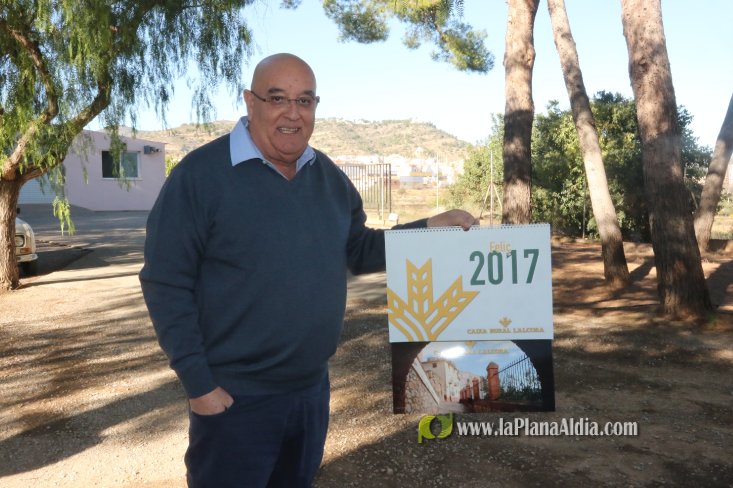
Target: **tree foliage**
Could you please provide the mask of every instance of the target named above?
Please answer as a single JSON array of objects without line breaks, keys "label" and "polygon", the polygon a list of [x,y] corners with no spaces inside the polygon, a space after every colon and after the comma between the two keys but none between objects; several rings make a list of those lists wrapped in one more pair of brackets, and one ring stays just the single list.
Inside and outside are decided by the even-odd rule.
[{"label": "tree foliage", "polygon": [[551,102],[548,106],[546,114],[536,114],[535,119],[532,148],[533,152],[533,216],[535,220],[550,222],[555,230],[579,235],[584,227],[584,207],[588,205],[585,177],[575,125],[570,112],[560,110],[557,102]]},{"label": "tree foliage", "polygon": [[[549,102],[546,112],[535,115],[532,144],[532,220],[536,222],[550,222],[555,230],[574,236],[580,236],[585,228],[585,233],[597,238],[597,230],[591,211],[581,153],[571,111],[560,107],[558,101]],[[618,216],[624,239],[650,241],[647,204],[645,198],[640,143],[634,102],[618,94],[599,92],[593,97],[591,104],[608,177],[609,188]],[[489,151],[494,151],[495,163],[500,156],[503,121],[500,116],[495,116],[492,131],[485,143],[472,149],[464,164],[464,173],[451,189],[452,204],[479,204],[483,201],[488,183]],[[701,179],[704,175],[710,159],[710,149],[700,145],[690,129],[692,115],[683,107],[678,108],[683,137],[682,161],[687,169],[685,179],[692,200],[699,200]],[[501,182],[501,177],[494,176],[494,181]],[[500,165],[495,165],[495,171],[501,171]]]},{"label": "tree foliage", "polygon": [[[589,209],[583,164],[570,110],[560,110],[556,101],[548,105],[547,113],[538,115],[535,119],[533,139],[533,196],[535,220],[550,221],[555,228],[573,235],[580,235],[584,224],[583,209],[585,201],[586,228],[592,235],[598,232]],[[621,229],[625,239],[648,241],[650,239],[648,213],[644,187],[640,144],[634,102],[618,94],[598,92],[591,103],[607,173],[610,192],[616,208]],[[683,107],[678,107],[679,123],[682,129],[683,141],[682,162],[688,168],[686,179],[691,199],[699,199],[700,189],[699,179],[705,172],[710,156],[709,149],[699,145],[690,128],[693,116]]]},{"label": "tree foliage", "polygon": [[[463,21],[463,2],[456,0],[323,0],[323,7],[327,16],[335,22],[340,31],[340,40],[367,43],[387,40],[389,33],[388,19],[395,18],[408,28],[402,42],[409,48],[414,49],[425,43],[430,43],[436,48],[431,57],[435,60],[447,62],[462,71],[487,72],[493,68],[494,56],[484,45],[485,31],[477,31]],[[299,1],[286,1],[282,4],[289,7],[298,7]]]},{"label": "tree foliage", "polygon": [[234,0],[189,2],[157,0],[129,1],[99,1],[3,0],[0,4],[0,78],[0,144],[3,149],[0,161],[3,179],[32,178],[59,164],[65,156],[71,141],[89,121],[100,114],[104,125],[113,128],[128,116],[134,125],[136,110],[142,105],[152,105],[162,117],[173,93],[175,80],[188,72],[191,64],[198,66],[200,78],[194,81],[194,106],[198,116],[205,117],[211,112],[210,88],[223,82],[236,89],[240,89],[240,73],[243,62],[250,53],[251,35],[240,10],[253,0]]},{"label": "tree foliage", "polygon": [[[197,66],[198,77],[188,79],[195,93],[191,104],[200,120],[208,118],[212,108],[209,98],[212,88],[222,83],[241,91],[241,67],[250,54],[252,39],[241,9],[255,0],[201,0],[195,3],[176,0],[0,0],[0,180],[0,268],[0,290],[18,287],[18,275],[12,242],[15,212],[20,188],[24,183],[57,168],[65,158],[73,140],[91,120],[99,116],[111,135],[113,148],[120,148],[117,125],[127,118],[135,126],[137,109],[143,105],[153,106],[163,119],[174,89],[176,79],[189,74],[191,65]],[[61,201],[53,207],[62,222],[69,222],[68,202]]]}]

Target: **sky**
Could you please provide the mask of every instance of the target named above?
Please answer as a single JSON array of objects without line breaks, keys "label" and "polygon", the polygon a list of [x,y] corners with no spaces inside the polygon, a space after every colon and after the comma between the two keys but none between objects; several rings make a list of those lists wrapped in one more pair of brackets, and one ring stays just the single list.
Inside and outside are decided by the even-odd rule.
[{"label": "sky", "polygon": [[425,360],[435,357],[441,357],[451,360],[459,370],[482,376],[486,376],[486,368],[489,362],[493,362],[497,364],[500,370],[525,356],[525,354],[517,345],[510,341],[477,341],[471,350],[464,342],[430,342],[421,352]]},{"label": "sky", "polygon": [[[431,60],[432,45],[409,51],[401,42],[403,28],[394,22],[387,42],[367,45],[338,42],[338,29],[324,14],[319,0],[304,0],[297,10],[281,10],[277,0],[267,2],[257,2],[245,11],[256,44],[253,55],[242,69],[242,79],[248,88],[255,64],[265,56],[280,52],[292,52],[307,61],[316,73],[318,93],[321,97],[316,117],[371,121],[403,119],[427,122],[469,143],[484,141],[491,132],[492,114],[504,112],[504,72],[502,64],[507,10],[506,0],[465,0],[464,21],[487,32],[486,45],[495,57],[495,67],[487,74],[459,72],[449,64]],[[694,117],[692,127],[701,144],[713,147],[733,91],[733,67],[730,50],[733,45],[733,0],[662,0],[663,15],[677,103],[686,107]],[[632,94],[628,76],[628,57],[622,28],[620,0],[566,0],[569,21],[577,47],[587,92],[591,95],[601,90],[616,92],[631,98]],[[535,112],[545,112],[549,100],[559,100],[561,108],[568,108],[568,98],[553,37],[545,0],[540,5],[535,24],[535,42],[536,56],[533,79]],[[191,108],[191,93],[181,80],[167,114],[168,127],[196,121]],[[235,120],[246,113],[240,96],[223,88],[214,93],[215,120]],[[141,108],[136,127],[141,130],[156,130],[164,127],[153,111]]]}]

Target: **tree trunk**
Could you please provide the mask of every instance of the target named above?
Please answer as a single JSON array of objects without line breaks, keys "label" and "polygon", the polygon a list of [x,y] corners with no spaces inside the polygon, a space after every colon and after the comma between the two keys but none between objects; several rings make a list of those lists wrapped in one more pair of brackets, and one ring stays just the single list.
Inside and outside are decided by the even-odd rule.
[{"label": "tree trunk", "polygon": [[0,293],[6,291],[18,288],[19,284],[19,276],[18,265],[16,261],[15,244],[15,219],[17,211],[17,205],[20,189],[22,184],[20,179],[10,180],[0,179]]},{"label": "tree trunk", "polygon": [[652,243],[654,252],[659,296],[664,312],[673,315],[691,316],[701,318],[712,309],[695,237],[692,214],[684,182],[681,161],[681,135],[677,117],[676,101],[663,27],[660,0],[622,0],[622,20],[629,56],[629,70],[637,111],[637,117],[641,140],[645,191],[648,203]]},{"label": "tree trunk", "polygon": [[504,64],[505,70],[505,105],[503,154],[504,164],[504,186],[502,222],[506,224],[522,224],[530,222],[531,210],[530,202],[531,178],[531,138],[534,110],[532,95],[532,75],[535,53],[533,42],[533,28],[539,0],[509,0]]},{"label": "tree trunk", "polygon": [[703,188],[699,206],[695,215],[694,224],[698,245],[701,252],[707,251],[711,234],[711,231],[716,209],[719,202],[725,176],[733,150],[733,96],[731,96],[727,112],[720,130]]},{"label": "tree trunk", "polygon": [[605,279],[613,287],[621,287],[629,283],[629,274],[623,246],[623,240],[617,217],[608,186],[600,145],[590,104],[585,88],[575,43],[570,28],[565,6],[564,0],[548,0],[548,8],[553,28],[553,35],[560,59],[566,86],[577,131],[589,189],[593,213],[598,226],[602,249]]}]

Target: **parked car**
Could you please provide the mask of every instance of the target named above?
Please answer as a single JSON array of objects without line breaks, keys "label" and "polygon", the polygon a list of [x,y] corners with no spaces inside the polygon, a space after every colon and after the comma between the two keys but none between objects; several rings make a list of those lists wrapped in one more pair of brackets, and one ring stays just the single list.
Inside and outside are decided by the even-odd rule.
[{"label": "parked car", "polygon": [[30,225],[20,218],[16,217],[15,224],[15,237],[16,259],[21,269],[26,276],[32,276],[37,274],[38,270],[38,256],[36,253],[36,245],[34,233]]}]

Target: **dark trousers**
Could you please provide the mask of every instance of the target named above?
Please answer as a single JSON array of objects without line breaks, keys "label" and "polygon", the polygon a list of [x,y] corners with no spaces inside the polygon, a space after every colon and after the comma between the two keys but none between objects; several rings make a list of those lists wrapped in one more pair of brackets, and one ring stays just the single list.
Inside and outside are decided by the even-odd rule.
[{"label": "dark trousers", "polygon": [[321,464],[328,425],[330,392],[328,376],[322,382],[305,390],[280,395],[248,395],[234,396],[234,404],[223,413],[211,416],[203,416],[190,412],[189,447],[185,456],[189,488],[276,488],[280,487],[297,488],[309,488]]}]

